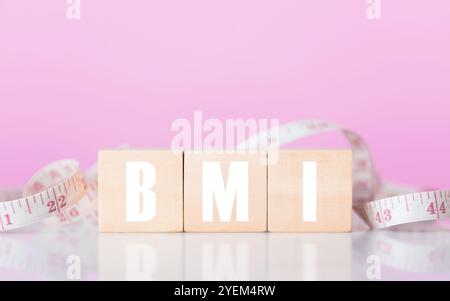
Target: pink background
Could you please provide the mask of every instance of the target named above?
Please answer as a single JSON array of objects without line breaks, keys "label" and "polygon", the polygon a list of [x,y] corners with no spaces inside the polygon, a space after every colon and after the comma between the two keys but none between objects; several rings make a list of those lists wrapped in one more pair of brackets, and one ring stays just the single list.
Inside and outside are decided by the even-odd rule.
[{"label": "pink background", "polygon": [[0,186],[15,186],[24,183],[38,168],[54,160],[69,157],[78,158],[84,169],[95,161],[98,149],[114,147],[123,143],[141,147],[169,147],[172,136],[170,125],[175,118],[192,118],[194,110],[203,110],[205,118],[279,118],[283,122],[299,119],[318,118],[336,122],[361,133],[371,147],[377,167],[385,179],[421,186],[449,187],[450,157],[450,2],[446,0],[383,0],[381,21],[369,21],[366,16],[366,0],[157,0],[122,1],[100,0],[83,0],[81,21],[69,21],[66,17],[66,0],[0,0]]}]

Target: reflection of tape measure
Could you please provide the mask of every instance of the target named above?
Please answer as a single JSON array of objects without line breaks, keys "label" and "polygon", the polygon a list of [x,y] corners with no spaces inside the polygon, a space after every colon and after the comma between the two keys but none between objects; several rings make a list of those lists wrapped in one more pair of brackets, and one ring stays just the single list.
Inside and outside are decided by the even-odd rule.
[{"label": "reflection of tape measure", "polygon": [[70,208],[75,203],[79,201],[86,193],[86,185],[82,176],[81,176],[77,162],[72,160],[63,160],[48,165],[38,172],[25,187],[25,196],[9,201],[7,200],[0,203],[0,230],[2,231],[19,228],[46,219],[51,216],[58,214]]},{"label": "reflection of tape measure", "polygon": [[450,197],[450,191],[442,190],[420,193],[414,193],[379,199],[375,199],[382,189],[372,161],[368,147],[361,137],[352,131],[347,130],[331,123],[313,120],[293,122],[270,129],[254,136],[238,145],[238,148],[244,149],[256,146],[261,147],[280,147],[296,140],[325,132],[336,131],[342,132],[349,142],[353,152],[353,206],[356,213],[372,228],[379,229],[406,223],[440,219],[450,217],[449,203]]},{"label": "reflection of tape measure", "polygon": [[[353,207],[357,218],[353,218],[353,228],[362,229],[368,226],[377,229],[405,223],[440,219],[450,217],[449,205],[450,191],[440,190],[431,192],[406,194],[385,198],[377,198],[385,189],[380,183],[367,145],[359,135],[352,131],[347,130],[331,123],[313,120],[292,122],[261,132],[238,145],[239,150],[256,147],[265,148],[280,147],[296,140],[326,132],[341,132],[347,139],[351,146],[353,154]],[[51,222],[50,216],[57,216],[60,223],[90,220],[94,222],[97,218],[97,172],[95,166],[85,174],[86,180],[81,175],[77,162],[72,160],[63,160],[50,164],[37,173],[28,183],[25,187],[25,196],[19,197],[17,191],[0,192],[0,231],[18,228],[40,221],[47,220]],[[365,224],[362,226],[361,217]]]},{"label": "reflection of tape measure", "polygon": [[[0,235],[0,269],[8,269],[17,272],[23,272],[38,277],[43,280],[50,280],[67,279],[68,256],[76,254],[82,261],[82,279],[87,279],[94,278],[96,271],[96,253],[97,255],[96,243],[97,239],[96,232],[92,227],[86,227],[84,223],[80,224],[67,225],[56,230],[47,228],[37,227],[42,232],[37,236],[35,232],[27,233],[20,233],[20,235]],[[0,279],[8,280],[9,274],[5,278],[0,276]],[[86,244],[93,247],[86,248]]]},{"label": "reflection of tape measure", "polygon": [[381,232],[371,232],[362,234],[356,241],[357,249],[365,259],[369,255],[374,254],[380,256],[381,262],[387,266],[398,270],[421,273],[448,273],[450,270],[450,244],[448,232],[408,232],[385,231]]}]

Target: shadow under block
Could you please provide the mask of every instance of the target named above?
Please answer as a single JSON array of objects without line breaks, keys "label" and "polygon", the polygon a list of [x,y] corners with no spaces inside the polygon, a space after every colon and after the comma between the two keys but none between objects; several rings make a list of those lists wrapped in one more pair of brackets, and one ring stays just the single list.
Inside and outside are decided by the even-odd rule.
[{"label": "shadow under block", "polygon": [[[99,228],[100,232],[183,232],[183,153],[176,154],[170,150],[110,150],[99,152]],[[134,209],[129,211],[129,200],[134,200]],[[134,217],[127,216],[130,212],[134,212]],[[149,211],[150,207],[156,210]]]},{"label": "shadow under block", "polygon": [[[268,231],[273,232],[351,232],[352,192],[352,150],[282,150],[277,153],[268,153],[269,162],[277,162],[268,166]],[[279,160],[275,158],[270,156],[277,156]]]},{"label": "shadow under block", "polygon": [[190,152],[186,152],[184,158],[184,228],[186,232],[262,232],[267,231],[267,167],[265,163],[268,158],[263,154],[213,154]]}]

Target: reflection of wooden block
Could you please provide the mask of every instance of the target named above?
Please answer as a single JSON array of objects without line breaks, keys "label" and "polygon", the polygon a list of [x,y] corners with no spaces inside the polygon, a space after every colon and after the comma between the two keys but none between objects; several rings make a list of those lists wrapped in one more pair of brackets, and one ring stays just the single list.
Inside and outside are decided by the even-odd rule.
[{"label": "reflection of wooden block", "polygon": [[269,235],[267,244],[268,252],[268,257],[266,258],[268,281],[343,281],[352,279],[352,235],[349,233],[322,233],[319,235],[316,233],[304,233],[300,234],[286,233],[277,233],[277,235]]},{"label": "reflection of wooden block", "polygon": [[166,281],[183,279],[183,269],[184,265],[183,260],[183,234],[153,233],[149,235],[143,235],[140,233],[127,234],[117,233],[105,233],[98,235],[98,258],[97,262],[98,280],[103,281]]},{"label": "reflection of wooden block", "polygon": [[237,235],[234,233],[184,233],[184,281],[262,281],[266,280],[267,274],[267,235],[260,235],[252,233],[241,233]]},{"label": "reflection of wooden block", "polygon": [[[99,152],[99,230],[103,232],[183,232],[183,153],[176,154],[169,150],[112,150]],[[135,205],[130,207],[130,203]]]},{"label": "reflection of wooden block", "polygon": [[[277,162],[268,166],[268,229],[272,232],[347,232],[351,230],[352,192],[352,154],[350,150],[283,150],[276,153],[269,153],[269,162]],[[278,156],[278,161],[274,160],[271,156]]]},{"label": "reflection of wooden block", "polygon": [[267,167],[264,163],[267,159],[264,154],[203,154],[195,153],[185,153],[184,166],[184,226],[186,232],[254,232],[267,231],[267,212],[266,195]]}]

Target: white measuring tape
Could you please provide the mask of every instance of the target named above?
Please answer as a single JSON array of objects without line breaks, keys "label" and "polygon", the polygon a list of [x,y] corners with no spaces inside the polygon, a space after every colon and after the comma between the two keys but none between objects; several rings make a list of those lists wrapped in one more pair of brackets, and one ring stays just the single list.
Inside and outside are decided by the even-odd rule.
[{"label": "white measuring tape", "polygon": [[[61,160],[48,165],[42,169],[34,176],[30,180],[25,187],[24,196],[11,200],[5,200],[0,203],[0,230],[4,231],[23,227],[33,223],[45,220],[54,215],[62,214],[68,210],[73,210],[73,205],[86,195],[86,183],[80,172],[79,167],[77,162],[73,160]],[[9,191],[8,195],[12,194]]]},{"label": "white measuring tape", "polygon": [[[450,217],[449,205],[450,197],[450,190],[441,190],[426,192],[417,192],[387,197],[378,198],[386,188],[382,186],[376,173],[368,147],[364,141],[359,135],[352,131],[344,129],[332,123],[313,120],[292,122],[261,132],[238,145],[237,148],[243,150],[256,146],[268,148],[281,146],[306,137],[332,131],[341,132],[347,139],[351,146],[353,154],[353,229],[364,230],[369,227],[379,229],[407,223],[443,219]],[[55,162],[43,168],[26,184],[23,197],[18,191],[7,191],[0,193],[0,232],[23,227],[36,222],[45,221],[49,223],[63,223],[84,222],[95,223],[98,217],[97,206],[97,169],[95,165],[82,176],[76,161],[72,160],[65,160]],[[53,215],[58,218],[50,219]]]},{"label": "white measuring tape", "polygon": [[351,146],[353,153],[353,207],[358,216],[374,230],[407,223],[442,219],[450,217],[449,205],[450,197],[450,190],[441,190],[426,192],[405,194],[386,198],[376,199],[382,189],[379,179],[375,170],[369,150],[367,145],[359,135],[352,131],[344,129],[334,124],[321,121],[311,120],[313,121],[300,121],[288,123],[258,134],[238,145],[239,149],[246,149],[256,145],[262,147],[280,147],[296,140],[326,132],[339,131],[346,137]]}]

